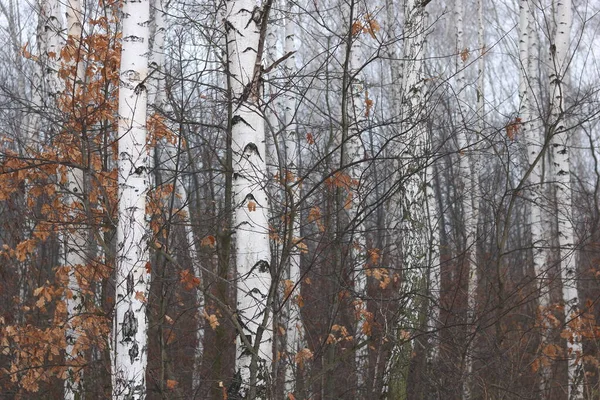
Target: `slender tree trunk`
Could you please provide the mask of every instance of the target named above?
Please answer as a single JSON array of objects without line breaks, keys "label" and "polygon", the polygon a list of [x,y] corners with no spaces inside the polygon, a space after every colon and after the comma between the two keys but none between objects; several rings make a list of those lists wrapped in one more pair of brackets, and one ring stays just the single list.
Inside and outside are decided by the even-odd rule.
[{"label": "slender tree trunk", "polygon": [[556,34],[551,44],[550,53],[551,116],[550,127],[552,155],[552,170],[558,211],[557,215],[560,252],[560,267],[563,290],[562,294],[564,305],[566,331],[570,334],[566,344],[568,363],[568,399],[583,399],[582,372],[583,371],[581,362],[582,348],[580,333],[573,328],[579,315],[579,304],[576,275],[577,271],[573,222],[570,163],[569,156],[571,148],[569,130],[567,125],[566,106],[566,101],[568,70],[570,59],[570,34],[573,16],[572,11],[572,5],[570,0],[558,0],[556,4]]},{"label": "slender tree trunk", "polygon": [[425,10],[422,2],[410,0],[406,0],[404,19],[404,43],[402,73],[401,128],[403,142],[400,151],[400,170],[404,178],[402,196],[402,222],[401,241],[403,260],[402,292],[406,297],[403,315],[399,323],[404,329],[398,331],[396,343],[392,351],[387,369],[388,398],[399,399],[408,399],[408,379],[412,350],[405,334],[427,323],[421,312],[426,309],[413,295],[426,290],[427,276],[434,256],[437,252],[437,244],[432,247],[437,237],[431,230],[432,224],[430,213],[436,210],[429,192],[427,179],[431,177],[431,141],[427,131],[425,103],[425,87],[423,77],[423,64],[425,33],[424,20]]},{"label": "slender tree trunk", "polygon": [[145,83],[148,72],[149,0],[125,1],[123,7],[123,37],[120,72],[121,82],[119,93],[119,122],[118,131],[119,143],[118,178],[119,192],[116,271],[116,290],[113,326],[113,355],[112,363],[113,399],[144,399],[146,395],[147,338],[148,326],[146,310],[150,280],[150,271],[147,241],[148,229],[145,212],[149,176],[148,169],[149,162],[146,141],[146,112],[147,94]]},{"label": "slender tree trunk", "polygon": [[265,122],[259,106],[262,87],[261,81],[264,34],[270,7],[270,0],[259,6],[252,0],[228,0],[227,5],[227,14],[225,22],[227,34],[228,70],[230,77],[233,108],[231,124],[232,136],[234,223],[236,247],[237,316],[239,328],[236,350],[236,386],[240,387],[239,394],[242,398],[261,399],[268,397],[270,371],[272,360],[272,347],[271,304],[274,292],[271,283],[271,260],[269,242],[268,210],[269,204],[266,188],[267,171],[265,145]]},{"label": "slender tree trunk", "polygon": [[458,116],[459,130],[457,135],[459,164],[458,179],[458,194],[462,207],[462,218],[464,233],[464,241],[462,250],[464,259],[464,267],[467,272],[468,281],[467,298],[467,337],[464,366],[463,389],[463,399],[468,400],[472,398],[473,350],[473,345],[475,338],[475,331],[474,327],[475,321],[476,297],[478,281],[477,260],[477,244],[478,200],[478,183],[472,161],[474,157],[473,152],[474,144],[467,135],[466,121],[464,114],[467,109],[465,78],[464,70],[468,56],[468,51],[464,45],[463,0],[456,0],[454,12],[455,16],[457,52],[458,60],[456,78],[458,97]]},{"label": "slender tree trunk", "polygon": [[[288,264],[287,279],[293,287],[293,291],[289,293],[285,309],[287,314],[286,329],[286,347],[289,354],[296,356],[304,347],[304,328],[299,305],[299,299],[301,284],[300,258],[301,254],[299,246],[293,246],[291,250]],[[297,99],[292,85],[285,94],[285,145],[287,168],[295,177],[300,177],[298,135],[295,119],[295,114],[297,106]],[[286,76],[290,83],[294,82],[293,78],[296,71],[296,25],[292,17],[296,9],[295,5],[291,0],[286,0],[286,7],[288,14],[285,25],[285,35],[284,48],[286,54],[291,54],[285,63]],[[289,183],[286,179],[287,189],[286,200],[289,209],[292,240],[299,240],[301,236],[300,227],[299,203],[301,194],[301,187],[295,180]],[[301,379],[300,368],[291,357],[286,364],[285,375],[285,394],[294,393],[298,394]],[[304,369],[307,363],[302,363]]]},{"label": "slender tree trunk", "polygon": [[350,246],[352,250],[352,257],[354,289],[357,298],[354,302],[354,310],[357,322],[355,333],[355,344],[357,348],[355,354],[355,368],[357,376],[357,388],[358,398],[364,398],[366,389],[366,379],[368,375],[368,351],[367,336],[364,332],[364,323],[367,316],[366,292],[367,288],[367,278],[364,268],[366,248],[366,242],[364,232],[364,224],[358,221],[363,218],[362,209],[364,202],[361,191],[361,181],[364,169],[364,148],[362,140],[360,127],[364,121],[366,111],[365,107],[366,101],[365,77],[359,72],[362,65],[361,58],[361,35],[353,32],[353,24],[365,17],[358,2],[352,2],[354,21],[350,21],[350,34],[347,49],[349,53],[349,63],[347,72],[349,76],[349,87],[344,89],[348,91],[347,104],[343,105],[348,115],[347,138],[344,144],[347,160],[350,164],[351,192],[352,199],[349,211],[349,226],[353,227]]},{"label": "slender tree trunk", "polygon": [[[83,311],[84,304],[79,284],[81,274],[77,271],[86,265],[87,235],[83,227],[79,225],[68,226],[64,236],[64,263],[68,270],[68,293],[66,297],[68,322],[67,323],[66,340],[67,344],[66,353],[66,363],[81,363],[82,352],[75,350],[77,342],[81,334],[81,321],[77,318]],[[85,178],[82,169],[74,167],[67,167],[67,195],[66,202],[72,209],[70,219],[75,220],[82,219],[78,215],[76,204],[82,202],[86,191]],[[82,18],[81,5],[78,0],[70,0],[66,7],[68,46],[74,46],[77,55],[82,33]],[[65,400],[74,400],[82,397],[83,390],[82,384],[83,374],[83,368],[75,365],[68,367],[64,388]],[[74,65],[77,72],[71,83],[73,96],[77,94],[85,80],[84,71],[81,60],[77,56],[68,63],[69,67]],[[77,150],[81,152],[82,160],[82,165],[86,165],[84,143],[80,141],[80,145]],[[62,90],[57,83],[49,85],[57,94]],[[56,57],[61,52],[57,50]]]},{"label": "slender tree trunk", "polygon": [[[541,327],[541,340],[540,347],[542,350],[549,339],[545,325],[550,322],[545,318],[550,302],[550,292],[547,277],[548,244],[545,239],[545,231],[542,214],[547,202],[543,194],[544,181],[542,168],[545,157],[545,146],[539,119],[534,108],[539,82],[536,78],[538,73],[539,63],[539,53],[533,12],[534,8],[533,0],[521,0],[519,4],[520,10],[520,32],[519,49],[521,69],[521,75],[519,85],[519,93],[521,105],[519,114],[522,124],[521,126],[526,142],[529,167],[531,171],[528,182],[529,211],[528,219],[531,235],[533,268],[537,280],[539,291],[538,305],[539,323]],[[540,393],[546,399],[550,375],[550,371],[545,362],[540,362]]]}]

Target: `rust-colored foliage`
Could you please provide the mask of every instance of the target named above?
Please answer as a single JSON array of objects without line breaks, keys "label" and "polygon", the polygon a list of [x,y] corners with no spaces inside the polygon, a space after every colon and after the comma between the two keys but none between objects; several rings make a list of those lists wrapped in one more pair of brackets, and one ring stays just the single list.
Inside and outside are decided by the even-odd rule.
[{"label": "rust-colored foliage", "polygon": [[507,137],[511,140],[515,140],[521,129],[522,123],[521,117],[517,117],[512,121],[507,124],[505,128],[506,130]]},{"label": "rust-colored foliage", "polygon": [[[42,120],[39,129],[47,136],[43,144],[26,144],[27,158],[14,151],[5,151],[0,167],[0,202],[21,195],[27,207],[35,212],[35,218],[31,215],[27,216],[31,236],[22,238],[13,248],[5,244],[0,252],[0,256],[5,262],[24,266],[19,270],[24,271],[34,267],[33,259],[46,242],[70,235],[76,230],[86,230],[93,226],[98,235],[93,239],[101,243],[104,233],[113,230],[117,192],[117,171],[113,166],[117,156],[115,134],[117,124],[116,111],[119,80],[120,37],[115,31],[117,19],[100,18],[86,21],[86,34],[79,38],[69,36],[59,54],[46,54],[49,58],[60,59],[60,69],[56,72],[63,88],[54,99],[51,121]],[[93,300],[99,296],[97,283],[109,278],[112,268],[105,259],[86,254],[86,262],[80,265],[60,265],[54,268],[54,275],[41,285],[35,285],[32,276],[22,276],[23,289],[32,288],[33,301],[20,305],[20,319],[9,322],[3,320],[0,329],[0,351],[11,360],[5,372],[22,391],[37,392],[44,383],[54,379],[65,379],[68,368],[81,369],[89,363],[81,358],[93,348],[100,352],[107,347],[110,325],[102,303]],[[70,190],[66,186],[68,168],[83,171],[85,193],[75,193],[71,202],[64,202],[64,195]],[[86,312],[72,316],[68,320],[66,302],[76,295],[81,297]],[[71,353],[73,357],[65,361],[66,331],[73,326],[77,333]],[[23,57],[34,63],[39,59],[25,45],[22,50]],[[76,294],[68,286],[70,273],[77,280],[78,290]]]}]

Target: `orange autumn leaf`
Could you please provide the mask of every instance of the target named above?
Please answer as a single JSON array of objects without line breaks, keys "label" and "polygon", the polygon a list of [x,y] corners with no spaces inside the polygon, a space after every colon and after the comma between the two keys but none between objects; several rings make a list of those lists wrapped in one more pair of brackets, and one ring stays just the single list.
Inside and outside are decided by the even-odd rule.
[{"label": "orange autumn leaf", "polygon": [[540,360],[536,358],[532,363],[531,366],[533,372],[535,373],[539,370],[540,366]]},{"label": "orange autumn leaf", "polygon": [[304,300],[302,296],[298,294],[295,298],[295,301],[298,306],[298,307],[303,308],[304,306]]},{"label": "orange autumn leaf", "polygon": [[315,222],[320,232],[324,232],[325,230],[325,226],[322,222],[321,217],[321,211],[319,207],[315,206],[309,210],[309,214],[307,220],[308,223]]},{"label": "orange autumn leaf", "polygon": [[357,35],[363,31],[363,26],[361,22],[359,21],[355,21],[352,25],[351,30],[352,36],[356,36]]},{"label": "orange autumn leaf", "polygon": [[369,117],[374,103],[373,100],[368,97],[368,90],[365,94],[365,117],[367,118]]},{"label": "orange autumn leaf", "polygon": [[293,238],[292,244],[302,253],[308,253],[308,247],[306,243],[304,242],[304,238]]},{"label": "orange autumn leaf", "polygon": [[215,314],[211,314],[209,315],[204,309],[203,314],[204,318],[206,319],[213,330],[217,330],[216,329],[220,324],[218,320],[218,318]]},{"label": "orange autumn leaf", "polygon": [[214,248],[216,243],[216,239],[214,236],[210,235],[208,235],[201,240],[201,245],[209,247]]},{"label": "orange autumn leaf", "polygon": [[367,336],[371,336],[372,334],[372,324],[370,321],[366,320],[363,324],[361,328],[362,332]]},{"label": "orange autumn leaf", "polygon": [[299,368],[303,368],[306,362],[312,359],[313,358],[313,354],[311,350],[307,348],[303,348],[297,352],[295,356],[295,360],[296,364],[298,364]]},{"label": "orange autumn leaf", "polygon": [[292,292],[294,288],[294,283],[293,281],[288,279],[283,281],[284,285],[284,297],[287,298],[289,297]]},{"label": "orange autumn leaf", "polygon": [[143,303],[146,303],[146,298],[144,293],[140,291],[137,291],[135,295],[135,299],[138,300]]},{"label": "orange autumn leaf", "polygon": [[178,381],[175,380],[167,379],[166,384],[168,389],[171,390],[176,389],[174,388],[178,385]]},{"label": "orange autumn leaf", "polygon": [[543,347],[542,352],[545,356],[551,359],[555,359],[562,351],[557,345],[553,344],[547,344],[547,345]]},{"label": "orange autumn leaf", "polygon": [[460,55],[462,61],[465,62],[467,61],[470,55],[470,52],[468,48],[464,48],[466,49],[461,50]]},{"label": "orange autumn leaf", "polygon": [[191,290],[199,286],[201,281],[198,277],[195,276],[187,269],[180,272],[180,282],[182,283],[185,290]]},{"label": "orange autumn leaf", "polygon": [[379,261],[380,257],[380,253],[381,253],[380,249],[377,248],[367,249],[368,257],[368,259],[369,263],[373,265],[377,265]]},{"label": "orange autumn leaf", "polygon": [[506,125],[505,130],[506,128],[507,137],[511,140],[515,140],[517,135],[520,131],[522,123],[522,122],[521,118],[517,117],[512,121],[508,124]]},{"label": "orange autumn leaf", "polygon": [[379,23],[373,18],[372,18],[371,14],[366,14],[365,16],[365,20],[367,24],[367,25],[364,29],[365,32],[370,34],[370,35],[374,40],[376,37],[376,33],[380,31],[381,28]]},{"label": "orange autumn leaf", "polygon": [[248,201],[247,207],[250,212],[256,211],[256,206],[257,204],[253,201]]}]

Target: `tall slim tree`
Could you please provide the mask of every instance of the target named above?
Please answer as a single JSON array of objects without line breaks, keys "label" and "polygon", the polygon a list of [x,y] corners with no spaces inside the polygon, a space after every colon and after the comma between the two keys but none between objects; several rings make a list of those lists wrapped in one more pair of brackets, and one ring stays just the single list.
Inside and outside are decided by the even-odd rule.
[{"label": "tall slim tree", "polygon": [[[299,296],[301,284],[301,273],[300,269],[301,253],[299,245],[290,249],[287,277],[291,290],[288,294],[286,306],[287,319],[286,324],[286,351],[293,355],[298,355],[304,348],[304,328],[300,308]],[[287,168],[294,177],[299,178],[300,168],[300,151],[297,127],[295,117],[298,103],[295,89],[292,85],[285,94],[285,151]],[[296,4],[290,0],[286,0],[285,5],[287,12],[285,19],[284,40],[284,52],[289,55],[285,62],[284,70],[289,80],[290,84],[294,82],[293,78],[297,72],[295,54],[297,50],[296,23],[293,16],[297,10]],[[290,215],[291,241],[300,240],[301,235],[300,228],[300,210],[301,186],[296,181],[290,182],[286,181],[288,186],[286,198]],[[298,388],[299,377],[295,362],[289,357],[285,372],[285,393],[294,393]]]},{"label": "tall slim tree", "polygon": [[454,10],[456,29],[457,61],[456,83],[457,87],[458,109],[457,117],[458,125],[457,139],[459,163],[457,181],[458,179],[458,188],[457,192],[462,206],[462,217],[463,241],[461,249],[468,278],[467,299],[467,321],[468,338],[465,353],[463,391],[463,399],[469,400],[472,396],[473,349],[476,297],[478,280],[477,261],[477,233],[478,211],[478,195],[479,183],[475,176],[476,172],[473,167],[473,142],[469,136],[466,121],[467,105],[465,81],[465,67],[469,52],[464,43],[464,11],[463,0],[456,0]]},{"label": "tall slim tree", "polygon": [[357,388],[360,398],[366,389],[366,378],[368,374],[368,353],[367,336],[364,331],[364,324],[367,313],[367,278],[364,268],[366,248],[366,243],[364,231],[364,224],[359,221],[363,218],[362,212],[365,199],[361,197],[362,193],[361,181],[364,170],[364,150],[361,135],[366,110],[365,105],[368,100],[365,96],[365,75],[361,72],[362,62],[361,45],[363,29],[363,23],[368,25],[371,17],[366,12],[363,5],[360,1],[350,1],[350,16],[346,47],[346,60],[344,70],[346,77],[345,96],[346,104],[343,104],[343,116],[342,121],[345,137],[343,144],[345,158],[342,162],[342,166],[350,165],[349,172],[351,183],[351,202],[345,206],[348,210],[349,225],[355,228],[350,231],[351,244],[352,277],[357,298],[353,303],[355,315],[357,322],[355,332],[355,342],[357,347],[355,357],[355,366],[357,377]]},{"label": "tall slim tree", "polygon": [[[64,263],[68,269],[68,292],[66,301],[67,305],[68,327],[66,334],[67,345],[66,352],[67,360],[73,361],[82,356],[81,352],[74,351],[77,342],[81,334],[81,328],[77,322],[77,317],[82,313],[84,304],[78,280],[82,276],[77,272],[87,264],[85,254],[87,249],[86,228],[80,223],[68,227],[64,235]],[[74,96],[81,91],[85,81],[85,77],[83,65],[79,50],[81,45],[83,17],[80,0],[69,0],[66,6],[67,43],[75,52],[75,56],[65,66],[70,70],[76,70],[76,75],[68,77],[71,81],[68,85]],[[70,218],[75,221],[82,219],[78,216],[77,205],[81,203],[86,192],[83,169],[79,167],[68,167],[67,172],[67,195],[66,202],[70,209]],[[75,399],[81,396],[82,386],[83,368],[76,366],[70,366],[65,381],[65,400]],[[83,140],[79,143],[79,150],[82,157],[80,161],[82,166],[87,164],[84,158],[87,153],[83,147],[85,144]],[[82,137],[88,133],[80,132]]]},{"label": "tall slim tree", "polygon": [[425,109],[426,87],[423,77],[423,67],[425,36],[425,3],[411,0],[406,0],[404,8],[404,39],[401,88],[401,122],[402,142],[398,154],[402,184],[402,226],[401,244],[402,254],[402,294],[406,297],[401,324],[404,329],[398,329],[398,343],[394,346],[388,367],[388,385],[389,395],[395,398],[406,399],[408,395],[407,381],[412,350],[405,333],[426,324],[424,308],[421,302],[423,298],[416,297],[414,293],[423,293],[427,288],[428,275],[437,262],[434,258],[437,253],[437,235],[433,229],[436,213],[429,184],[432,172],[431,139],[427,129]]},{"label": "tall slim tree", "polygon": [[[540,65],[537,35],[537,29],[534,12],[535,8],[533,0],[520,0],[519,5],[520,18],[519,25],[519,57],[521,74],[519,84],[520,107],[519,114],[521,125],[526,142],[528,167],[529,171],[528,186],[529,209],[528,222],[531,235],[533,268],[540,293],[538,303],[539,322],[541,326],[541,346],[542,350],[549,339],[545,326],[548,322],[545,317],[550,305],[550,291],[547,277],[548,245],[546,238],[550,229],[544,225],[543,214],[548,205],[544,193],[544,186],[543,164],[546,157],[546,145],[536,107],[536,102],[539,98],[540,83],[537,77]],[[540,366],[540,393],[546,396],[550,375],[550,371],[545,361]]]},{"label": "tall slim tree", "polygon": [[122,48],[120,69],[121,83],[119,90],[118,161],[118,183],[119,187],[116,270],[116,291],[113,324],[112,363],[113,399],[143,399],[146,395],[146,372],[148,349],[147,339],[148,323],[146,312],[150,279],[150,269],[148,251],[148,229],[146,217],[146,195],[149,183],[148,152],[146,140],[147,88],[149,45],[149,0],[125,1],[123,5],[123,21]]},{"label": "tall slim tree", "polygon": [[572,4],[570,0],[558,0],[555,7],[556,32],[550,47],[550,106],[551,118],[548,126],[552,151],[552,172],[555,189],[557,209],[558,239],[560,250],[560,266],[566,330],[569,334],[566,344],[568,363],[568,399],[583,399],[582,372],[582,365],[580,359],[583,351],[580,334],[575,328],[579,315],[579,302],[577,284],[577,270],[575,248],[575,239],[573,223],[570,158],[572,130],[568,127],[567,102],[567,85],[570,61],[570,51],[571,29],[573,17]]},{"label": "tall slim tree", "polygon": [[271,304],[274,293],[272,286],[268,215],[269,203],[266,188],[267,171],[265,141],[265,123],[260,104],[262,85],[262,60],[267,22],[272,0],[268,0],[258,6],[254,0],[228,0],[225,27],[227,34],[227,57],[231,107],[230,122],[232,139],[234,223],[235,235],[237,304],[236,315],[239,329],[236,350],[236,375],[234,382],[242,398],[265,399],[269,388],[269,373],[271,366],[273,333],[271,323]]}]

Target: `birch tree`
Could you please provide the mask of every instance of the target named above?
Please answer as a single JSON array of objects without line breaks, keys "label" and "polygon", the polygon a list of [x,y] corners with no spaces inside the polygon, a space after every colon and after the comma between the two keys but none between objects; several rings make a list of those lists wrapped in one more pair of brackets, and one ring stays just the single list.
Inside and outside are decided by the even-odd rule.
[{"label": "birch tree", "polygon": [[556,32],[550,46],[550,102],[551,120],[548,128],[551,142],[552,154],[552,171],[555,189],[557,208],[558,240],[560,248],[560,266],[566,330],[569,334],[566,344],[568,363],[568,399],[583,399],[582,370],[580,359],[583,350],[580,335],[575,328],[579,314],[579,304],[577,284],[577,271],[575,251],[575,239],[573,223],[571,184],[571,173],[569,156],[571,148],[571,131],[568,126],[566,97],[568,89],[567,85],[570,59],[570,52],[571,28],[573,16],[571,0],[558,0],[555,8]]},{"label": "birch tree", "polygon": [[148,75],[149,37],[149,0],[123,2],[123,38],[120,71],[121,81],[118,106],[119,118],[118,132],[119,136],[118,181],[119,186],[116,270],[116,289],[113,325],[112,371],[113,387],[113,399],[144,399],[146,395],[146,371],[148,350],[147,339],[148,326],[146,311],[150,279],[150,271],[147,241],[148,229],[145,212],[148,183],[148,151],[146,143],[146,110],[147,100],[146,79]]},{"label": "birch tree", "polygon": [[238,338],[236,346],[236,374],[234,382],[242,398],[259,399],[268,397],[269,375],[272,359],[272,346],[271,305],[273,293],[271,282],[271,262],[269,240],[268,210],[269,205],[265,181],[267,175],[265,140],[265,122],[260,108],[261,90],[262,59],[267,21],[272,0],[257,5],[253,0],[228,0],[225,22],[227,37],[227,52],[229,91],[231,106],[229,127],[231,126],[233,166],[233,189],[236,268]]},{"label": "birch tree", "polygon": [[465,80],[465,64],[468,58],[469,50],[465,47],[463,18],[464,14],[463,0],[456,0],[454,12],[456,28],[457,60],[456,85],[458,105],[458,121],[459,125],[457,137],[459,164],[458,169],[458,194],[462,208],[463,247],[462,251],[468,278],[467,301],[467,310],[468,338],[465,353],[464,371],[465,377],[463,385],[463,399],[470,399],[472,395],[473,349],[476,297],[478,280],[477,261],[477,233],[478,211],[478,184],[473,165],[473,141],[468,136],[468,130],[466,124],[466,118],[467,106]]},{"label": "birch tree", "polygon": [[[535,3],[530,0],[520,0],[519,5],[520,18],[519,23],[519,57],[521,74],[519,84],[520,109],[519,113],[522,123],[521,127],[526,141],[528,168],[530,172],[528,180],[528,188],[529,205],[528,222],[531,235],[533,258],[533,267],[539,291],[538,306],[539,320],[541,327],[541,346],[542,350],[549,339],[546,326],[549,322],[545,317],[550,305],[550,292],[547,269],[548,251],[549,246],[546,239],[550,228],[544,221],[543,214],[548,206],[544,193],[543,163],[546,158],[546,142],[542,134],[541,119],[537,116],[535,105],[539,97],[540,83],[537,77],[540,65],[536,24],[534,11]],[[540,392],[545,395],[548,387],[551,372],[544,362],[540,365]]]},{"label": "birch tree", "polygon": [[[364,123],[365,105],[368,100],[368,93],[366,89],[365,75],[361,73],[362,61],[362,50],[361,45],[363,29],[363,25],[369,26],[371,18],[359,1],[350,1],[349,26],[346,47],[346,57],[344,74],[346,75],[344,90],[345,103],[342,109],[342,124],[345,137],[343,141],[345,160],[342,160],[342,166],[351,165],[349,175],[351,180],[352,198],[348,215],[349,225],[355,228],[350,233],[352,242],[350,246],[352,250],[351,258],[353,267],[352,275],[355,293],[357,298],[353,303],[355,316],[357,320],[355,332],[355,342],[357,347],[355,357],[355,365],[357,377],[357,387],[359,395],[365,393],[366,387],[365,377],[368,376],[368,353],[367,336],[364,332],[364,327],[367,311],[366,303],[367,277],[364,270],[365,254],[367,249],[364,231],[364,224],[360,222],[363,217],[361,214],[365,200],[362,196],[361,189],[361,181],[364,170],[364,150],[361,135],[361,128]],[[376,35],[371,29],[371,34]]]},{"label": "birch tree", "polygon": [[[81,226],[74,225],[65,233],[64,256],[65,265],[69,268],[68,276],[67,313],[68,319],[66,337],[67,345],[66,349],[67,361],[73,361],[83,356],[80,351],[75,351],[75,347],[81,335],[81,327],[77,326],[78,317],[83,311],[84,305],[78,279],[82,278],[78,271],[86,265],[85,253],[87,242],[85,229]],[[81,218],[77,214],[77,206],[87,192],[82,168],[70,167],[67,170],[67,196],[66,200],[67,206],[71,208],[70,218],[75,221]],[[66,6],[67,40],[67,45],[79,50],[81,43],[83,17],[81,10],[81,3],[77,0],[69,0]],[[74,400],[82,395],[82,387],[83,369],[76,366],[68,369],[65,384],[65,400]],[[68,86],[73,89],[73,93],[79,93],[85,81],[83,62],[76,50],[76,56],[67,63],[67,68],[73,69],[77,72]],[[84,148],[80,146],[81,155],[87,154]],[[81,159],[82,165],[86,165],[87,160]],[[79,146],[84,145],[83,140]]]},{"label": "birch tree", "polygon": [[[425,3],[411,0],[406,0],[404,10],[404,46],[403,51],[401,104],[401,131],[404,135],[399,154],[400,170],[403,176],[402,205],[402,235],[401,239],[403,264],[402,291],[404,295],[409,296],[403,307],[405,316],[400,322],[409,328],[419,325],[419,320],[426,316],[419,314],[420,308],[412,296],[426,289],[428,274],[437,263],[437,235],[433,229],[436,213],[429,184],[431,180],[431,140],[427,131],[425,108],[426,87],[423,78],[423,67],[425,32]],[[409,343],[395,345],[390,358],[388,382],[390,396],[394,398],[407,398],[407,383],[409,359],[411,352]],[[399,343],[406,342],[406,337],[401,330],[398,335]]]},{"label": "birch tree", "polygon": [[[304,351],[304,328],[299,303],[299,298],[301,274],[300,267],[301,256],[299,247],[295,246],[290,252],[287,277],[289,289],[287,295],[286,312],[287,316],[286,327],[287,352],[295,356]],[[298,103],[293,85],[285,94],[285,146],[287,169],[299,179],[300,167],[300,149],[298,145],[298,133],[295,119]],[[284,53],[291,55],[285,60],[284,70],[291,84],[297,71],[295,54],[297,50],[296,41],[296,23],[292,17],[297,11],[297,6],[291,0],[286,0],[285,5],[287,12],[285,19],[284,37]],[[286,196],[290,217],[292,242],[301,238],[300,225],[300,210],[301,186],[289,181]],[[290,358],[286,364],[285,377],[285,393],[293,393],[298,390],[299,371],[295,366],[295,359]]]}]

